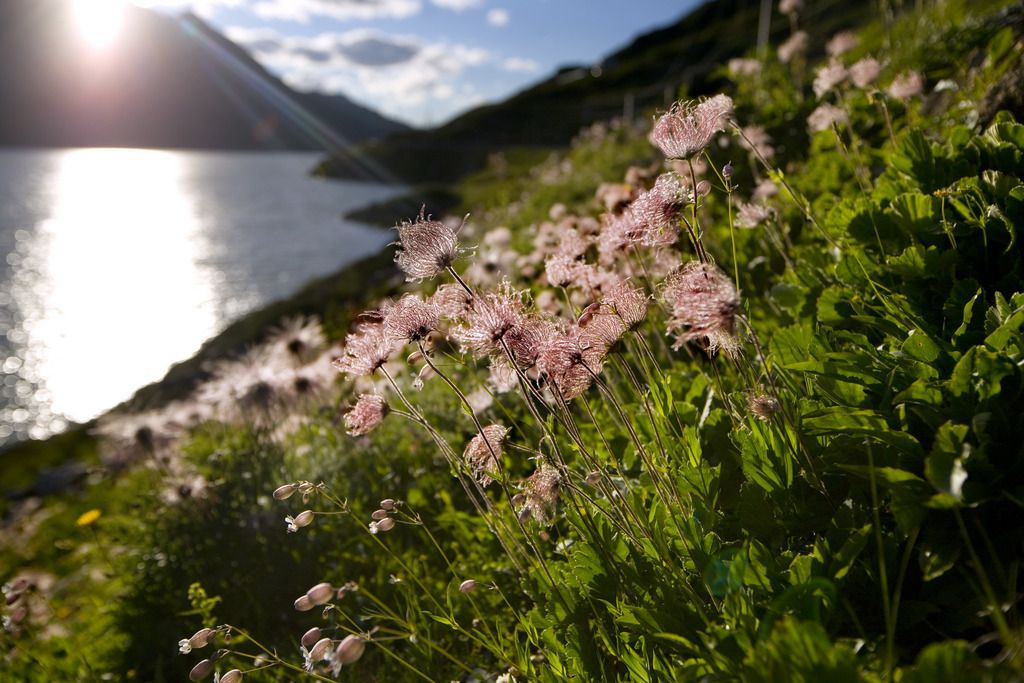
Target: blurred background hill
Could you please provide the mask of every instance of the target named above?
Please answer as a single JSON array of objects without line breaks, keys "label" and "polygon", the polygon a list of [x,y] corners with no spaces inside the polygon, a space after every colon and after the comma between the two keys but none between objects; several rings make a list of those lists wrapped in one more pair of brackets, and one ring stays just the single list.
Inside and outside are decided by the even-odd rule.
[{"label": "blurred background hill", "polygon": [[326,150],[405,130],[409,127],[352,102],[344,96],[296,92],[266,70],[242,50],[193,13],[176,17],[128,5],[124,10],[127,27],[111,50],[88,52],[79,49],[72,6],[63,0],[4,0],[0,5],[0,140],[0,146],[93,146],[229,149],[293,149]]}]

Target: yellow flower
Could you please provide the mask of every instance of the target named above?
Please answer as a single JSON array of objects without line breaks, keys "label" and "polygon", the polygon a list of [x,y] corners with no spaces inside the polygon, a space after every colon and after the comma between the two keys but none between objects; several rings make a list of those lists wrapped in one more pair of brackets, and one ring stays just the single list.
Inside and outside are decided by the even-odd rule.
[{"label": "yellow flower", "polygon": [[100,518],[102,513],[99,509],[91,509],[82,514],[76,521],[76,526],[87,526],[92,524]]}]

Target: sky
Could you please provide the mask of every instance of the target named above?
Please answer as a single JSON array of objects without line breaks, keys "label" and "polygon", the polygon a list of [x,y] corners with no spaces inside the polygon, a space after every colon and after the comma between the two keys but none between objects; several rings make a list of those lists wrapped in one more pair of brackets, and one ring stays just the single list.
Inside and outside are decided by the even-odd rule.
[{"label": "sky", "polygon": [[591,65],[640,34],[673,22],[699,0],[133,0],[134,4],[167,12],[193,11],[248,51],[261,63],[295,89],[343,94],[388,116],[418,127],[428,127],[440,124],[482,103],[499,101],[567,65]]}]

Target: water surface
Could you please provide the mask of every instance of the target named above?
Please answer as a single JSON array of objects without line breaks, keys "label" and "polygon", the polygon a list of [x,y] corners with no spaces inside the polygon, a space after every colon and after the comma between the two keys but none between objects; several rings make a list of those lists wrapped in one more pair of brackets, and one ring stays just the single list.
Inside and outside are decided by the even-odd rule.
[{"label": "water surface", "polygon": [[205,152],[128,149],[6,150],[0,150],[0,332],[0,443],[27,436],[40,438],[64,428],[68,420],[85,421],[129,397],[138,387],[161,378],[172,363],[186,359],[207,339],[238,317],[270,301],[290,295],[311,278],[324,275],[378,250],[392,238],[387,232],[341,219],[342,213],[395,194],[388,186],[320,180],[307,175],[318,155],[307,153]]}]

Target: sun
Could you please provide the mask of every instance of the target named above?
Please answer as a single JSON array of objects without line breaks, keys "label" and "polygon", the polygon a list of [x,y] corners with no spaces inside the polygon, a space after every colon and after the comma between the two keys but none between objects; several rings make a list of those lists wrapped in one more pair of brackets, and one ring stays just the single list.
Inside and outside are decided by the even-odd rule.
[{"label": "sun", "polygon": [[74,13],[79,32],[84,40],[90,45],[96,48],[103,48],[112,43],[119,33],[124,16],[127,0],[73,0]]}]

